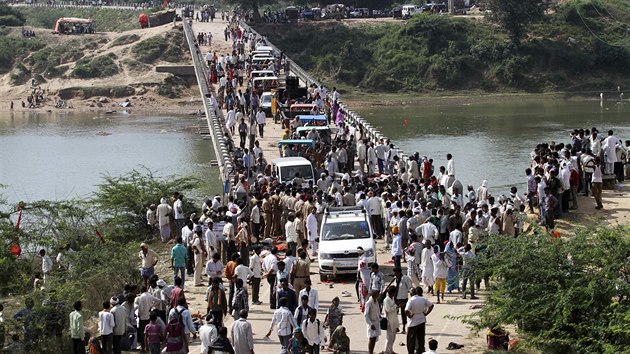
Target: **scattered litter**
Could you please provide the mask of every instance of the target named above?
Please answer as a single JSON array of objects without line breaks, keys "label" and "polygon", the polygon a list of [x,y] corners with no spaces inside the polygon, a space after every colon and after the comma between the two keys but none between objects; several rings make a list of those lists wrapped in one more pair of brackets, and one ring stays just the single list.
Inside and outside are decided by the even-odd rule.
[{"label": "scattered litter", "polygon": [[351,294],[347,291],[342,291],[341,296],[344,297],[351,297]]},{"label": "scattered litter", "polygon": [[484,304],[477,304],[470,306],[469,309],[480,309],[484,307]]}]

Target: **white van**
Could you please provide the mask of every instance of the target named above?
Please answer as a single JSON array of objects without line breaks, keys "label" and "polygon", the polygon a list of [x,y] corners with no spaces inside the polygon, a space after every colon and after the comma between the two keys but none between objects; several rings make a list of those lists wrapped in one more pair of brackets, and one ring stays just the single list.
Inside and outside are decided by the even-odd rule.
[{"label": "white van", "polygon": [[312,165],[310,161],[302,157],[285,157],[272,160],[272,167],[281,183],[291,183],[295,177],[297,172],[303,180],[302,187],[308,187],[310,181],[314,181],[314,173]]},{"label": "white van", "polygon": [[362,247],[368,264],[376,262],[376,246],[372,230],[366,210],[361,207],[344,207],[340,208],[328,208],[325,212],[320,231],[318,262],[320,277],[321,281],[326,281],[329,276],[333,277],[339,274],[356,274],[358,269],[358,258],[357,247]]},{"label": "white van", "polygon": [[402,15],[405,19],[406,18],[413,16],[414,14],[422,12],[422,6],[418,5],[404,5],[402,8]]}]

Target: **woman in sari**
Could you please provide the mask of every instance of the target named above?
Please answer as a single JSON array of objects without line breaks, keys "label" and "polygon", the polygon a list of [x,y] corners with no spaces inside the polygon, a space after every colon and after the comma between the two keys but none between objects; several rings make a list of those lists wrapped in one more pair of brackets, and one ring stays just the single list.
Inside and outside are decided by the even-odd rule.
[{"label": "woman in sari", "polygon": [[333,346],[333,354],[350,354],[350,340],[346,333],[346,330],[344,326],[341,325],[336,328],[331,337],[331,342]]},{"label": "woman in sari", "polygon": [[446,246],[445,251],[445,256],[450,262],[450,266],[448,270],[447,281],[447,290],[450,294],[455,289],[459,290],[459,276],[457,260],[457,252],[455,249],[455,247],[451,241],[449,241]]}]

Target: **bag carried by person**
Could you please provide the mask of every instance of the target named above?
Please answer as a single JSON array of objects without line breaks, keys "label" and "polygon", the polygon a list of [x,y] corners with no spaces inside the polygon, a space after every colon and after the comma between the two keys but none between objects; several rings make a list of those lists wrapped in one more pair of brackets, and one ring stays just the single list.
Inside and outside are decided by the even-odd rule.
[{"label": "bag carried by person", "polygon": [[380,321],[380,326],[381,330],[387,330],[388,325],[388,321],[386,317],[382,317]]}]

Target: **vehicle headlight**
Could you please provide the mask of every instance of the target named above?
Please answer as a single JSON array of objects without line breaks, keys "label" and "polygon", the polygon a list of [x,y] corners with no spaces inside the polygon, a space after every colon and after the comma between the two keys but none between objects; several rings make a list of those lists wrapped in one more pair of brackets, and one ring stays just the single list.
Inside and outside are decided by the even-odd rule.
[{"label": "vehicle headlight", "polygon": [[367,249],[369,250],[365,250],[365,257],[373,257],[374,255],[374,250],[372,249]]},{"label": "vehicle headlight", "polygon": [[332,259],[330,255],[326,253],[321,253],[320,251],[319,255],[320,259]]}]

